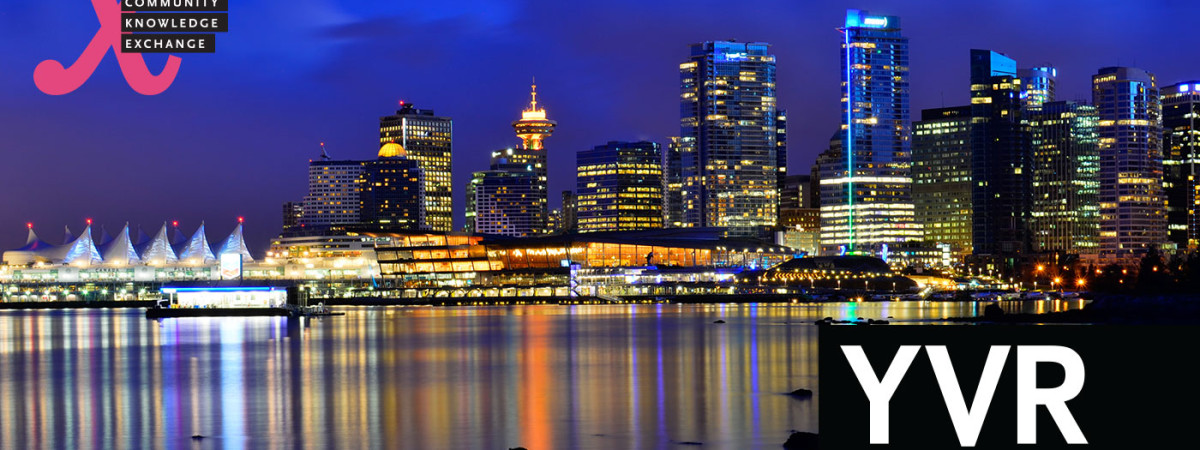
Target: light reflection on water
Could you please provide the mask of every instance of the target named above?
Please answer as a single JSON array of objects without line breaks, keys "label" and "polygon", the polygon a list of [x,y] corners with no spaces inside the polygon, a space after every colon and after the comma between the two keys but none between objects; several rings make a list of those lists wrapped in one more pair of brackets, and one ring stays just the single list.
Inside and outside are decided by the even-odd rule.
[{"label": "light reflection on water", "polygon": [[[347,316],[308,321],[283,318],[204,318],[145,320],[141,310],[0,311],[0,448],[193,447],[192,434],[204,435],[203,447],[239,448],[286,447],[335,448],[661,448],[687,441],[704,443],[706,448],[778,448],[792,430],[817,431],[817,328],[811,322],[824,317],[892,319],[894,323],[938,323],[940,318],[981,314],[983,306],[972,303],[897,302],[802,305],[675,305],[346,308]],[[1005,310],[1030,312],[1078,308],[1080,301],[1004,303]],[[795,400],[780,394],[800,387],[816,390],[814,400]]]}]

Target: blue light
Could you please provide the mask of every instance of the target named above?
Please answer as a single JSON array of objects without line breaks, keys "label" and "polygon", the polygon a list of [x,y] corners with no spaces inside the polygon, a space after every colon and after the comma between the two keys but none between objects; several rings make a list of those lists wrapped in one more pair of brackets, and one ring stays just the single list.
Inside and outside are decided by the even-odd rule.
[{"label": "blue light", "polygon": [[1200,91],[1200,84],[1197,84],[1193,85],[1193,90],[1196,91]]},{"label": "blue light", "polygon": [[889,23],[889,18],[886,16],[867,16],[864,11],[851,9],[847,11],[846,23],[845,24],[846,28],[887,28]]},{"label": "blue light", "polygon": [[270,287],[180,287],[176,288],[168,287],[164,287],[160,290],[165,293],[180,292],[267,292],[272,291],[276,288]]},{"label": "blue light", "polygon": [[1179,92],[1188,92],[1190,86],[1186,84],[1180,85]]}]

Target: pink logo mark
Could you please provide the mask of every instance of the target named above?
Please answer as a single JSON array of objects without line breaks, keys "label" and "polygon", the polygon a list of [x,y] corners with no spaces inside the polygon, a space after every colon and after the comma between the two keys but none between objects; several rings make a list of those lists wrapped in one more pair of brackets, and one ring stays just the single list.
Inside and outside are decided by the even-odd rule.
[{"label": "pink logo mark", "polygon": [[62,95],[72,92],[84,84],[94,72],[111,47],[120,66],[123,75],[129,85],[137,92],[144,95],[156,95],[166,90],[173,82],[179,70],[181,59],[175,56],[169,56],[165,67],[159,75],[151,74],[141,54],[135,53],[124,53],[120,51],[121,39],[120,24],[121,14],[120,3],[109,0],[91,0],[101,26],[81,55],[70,68],[64,68],[62,64],[55,60],[45,60],[36,67],[34,73],[34,81],[39,90],[50,95]]}]

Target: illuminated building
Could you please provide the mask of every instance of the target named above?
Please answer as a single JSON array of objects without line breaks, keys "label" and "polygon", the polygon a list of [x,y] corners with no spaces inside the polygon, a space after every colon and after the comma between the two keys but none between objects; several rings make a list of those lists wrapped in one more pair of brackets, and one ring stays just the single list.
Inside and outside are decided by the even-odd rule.
[{"label": "illuminated building", "polygon": [[909,41],[901,34],[900,19],[894,16],[873,16],[864,11],[848,10],[844,28],[841,52],[842,112],[842,143],[839,160],[834,165],[827,161],[821,165],[821,251],[826,254],[853,253],[875,253],[883,250],[884,245],[892,246],[922,239],[922,232],[915,220],[911,194],[909,108]]},{"label": "illuminated building", "polygon": [[[776,160],[777,180],[776,185],[778,190],[784,189],[784,181],[787,176],[788,167],[787,138],[786,130],[787,116],[787,110],[777,110],[775,122],[776,124]],[[777,200],[781,194],[777,193]]]},{"label": "illuminated building", "polygon": [[422,173],[416,161],[408,158],[405,150],[400,144],[388,143],[381,147],[377,159],[362,162],[363,166],[360,183],[361,219],[364,225],[387,230],[419,230],[425,227],[424,212],[421,202],[423,195]]},{"label": "illuminated building", "polygon": [[435,116],[433,110],[417,109],[411,105],[401,102],[396,114],[380,117],[380,145],[395,143],[401,145],[406,151],[408,159],[415,160],[422,173],[424,188],[423,208],[427,228],[436,231],[450,231],[452,227],[453,200],[452,195],[451,160],[453,123],[450,117]]},{"label": "illuminated building", "polygon": [[308,193],[304,200],[303,215],[300,221],[302,227],[327,227],[333,225],[359,223],[361,219],[360,208],[360,179],[363,167],[360,161],[340,161],[319,160],[310,162],[309,167]]},{"label": "illuminated building", "polygon": [[1196,213],[1200,208],[1200,185],[1197,181],[1197,165],[1200,161],[1200,120],[1200,81],[1191,81],[1162,88],[1164,173],[1164,186],[1167,198],[1167,210],[1169,239],[1181,249],[1196,250],[1200,245],[1200,222]]},{"label": "illuminated building", "polygon": [[1017,74],[1022,83],[1021,96],[1023,107],[1027,110],[1037,110],[1045,103],[1055,101],[1055,97],[1057,70],[1053,67],[1046,66],[1041,66],[1018,70]]},{"label": "illuminated building", "polygon": [[810,230],[815,231],[820,229],[820,211],[816,204],[816,193],[812,191],[811,175],[792,175],[784,178],[781,185],[780,204],[779,208],[780,212],[779,226],[784,228]]},{"label": "illuminated building", "polygon": [[714,41],[691,45],[689,59],[680,65],[681,101],[680,173],[685,227],[723,227],[730,236],[755,236],[762,229],[775,226],[777,218],[778,162],[777,146],[776,73],[775,56],[770,54],[766,43],[740,43],[728,41]]},{"label": "illuminated building", "polygon": [[566,232],[575,232],[578,228],[578,205],[577,196],[575,192],[568,190],[563,190],[561,194],[563,221],[561,227],[561,231]]},{"label": "illuminated building", "polygon": [[547,152],[542,141],[551,135],[557,125],[556,121],[547,119],[546,109],[538,107],[536,96],[536,83],[531,88],[531,101],[528,109],[522,111],[521,119],[511,123],[517,135],[522,140],[521,145],[506,155],[506,164],[498,170],[533,171],[537,176],[540,188],[525,198],[534,203],[529,209],[533,213],[534,233],[545,233],[548,210],[547,169]]},{"label": "illuminated building", "polygon": [[660,145],[654,142],[611,142],[577,153],[577,209],[578,231],[583,232],[635,230],[663,227],[663,183]]},{"label": "illuminated building", "polygon": [[1093,76],[1093,102],[1098,112],[1100,168],[1099,172],[1100,238],[1100,260],[1102,264],[1115,263],[1135,267],[1148,249],[1167,243],[1167,226],[1163,188],[1162,121],[1159,92],[1154,75],[1141,69],[1126,67],[1105,67]]},{"label": "illuminated building", "polygon": [[1031,205],[1031,153],[1027,134],[1021,123],[1022,106],[1020,96],[1022,89],[1021,81],[1016,76],[1016,61],[995,51],[973,49],[970,53],[971,95],[971,160],[973,188],[973,251],[977,255],[1009,256],[1027,251],[1029,246],[1028,222]]},{"label": "illuminated building", "polygon": [[922,120],[913,124],[912,169],[914,206],[916,220],[923,226],[925,244],[930,245],[949,245],[954,258],[959,260],[972,253],[973,216],[972,197],[973,188],[971,168],[971,107],[965,106],[922,110]]},{"label": "illuminated building", "polygon": [[685,226],[684,215],[684,207],[681,151],[682,147],[682,141],[680,137],[670,137],[664,153],[662,162],[664,189],[664,226],[670,228],[679,228]]},{"label": "illuminated building", "polygon": [[282,204],[282,229],[285,231],[289,231],[300,226],[303,216],[303,202],[297,202],[289,201]]},{"label": "illuminated building", "polygon": [[1075,102],[1060,101],[1043,103],[1037,110],[1026,111],[1025,121],[1030,131],[1033,154],[1033,208],[1031,214],[1031,227],[1034,251],[1095,256],[1098,249],[1099,220],[1098,191],[1099,158],[1096,107]]},{"label": "illuminated building", "polygon": [[519,149],[493,151],[490,170],[474,172],[467,189],[466,226],[468,232],[473,233],[526,237],[544,233],[546,223],[545,198],[545,183],[537,173],[526,165],[512,163],[509,158],[515,155],[528,156]]}]

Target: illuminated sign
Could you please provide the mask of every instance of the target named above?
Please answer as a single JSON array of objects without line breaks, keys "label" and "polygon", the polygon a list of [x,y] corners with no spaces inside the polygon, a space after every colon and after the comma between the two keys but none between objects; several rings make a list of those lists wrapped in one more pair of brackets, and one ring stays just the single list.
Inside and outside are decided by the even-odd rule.
[{"label": "illuminated sign", "polygon": [[863,21],[864,26],[885,27],[888,21],[886,17],[866,17]]},{"label": "illuminated sign", "polygon": [[1179,86],[1179,92],[1188,92],[1190,86],[1186,84]]},{"label": "illuminated sign", "polygon": [[724,53],[718,54],[718,61],[743,61],[747,59],[747,52],[735,52],[733,53]]},{"label": "illuminated sign", "polygon": [[220,255],[220,265],[221,279],[225,280],[240,279],[242,275],[243,264],[242,255],[239,253],[224,253]]}]

